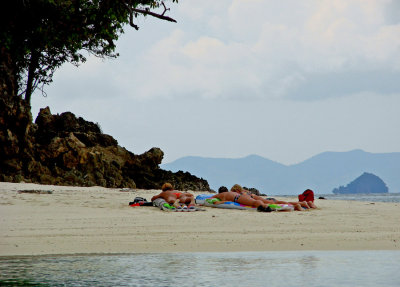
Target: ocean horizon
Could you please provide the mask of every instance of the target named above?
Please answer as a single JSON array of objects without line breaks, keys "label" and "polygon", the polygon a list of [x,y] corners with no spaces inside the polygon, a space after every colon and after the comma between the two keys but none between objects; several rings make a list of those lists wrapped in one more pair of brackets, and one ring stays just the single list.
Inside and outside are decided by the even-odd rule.
[{"label": "ocean horizon", "polygon": [[[400,193],[376,193],[354,194],[335,194],[331,193],[333,194],[315,194],[315,198],[318,199],[319,197],[323,197],[327,200],[349,200],[360,201],[381,202],[390,202],[395,203],[400,202]],[[292,197],[295,195],[276,195],[276,197]]]}]

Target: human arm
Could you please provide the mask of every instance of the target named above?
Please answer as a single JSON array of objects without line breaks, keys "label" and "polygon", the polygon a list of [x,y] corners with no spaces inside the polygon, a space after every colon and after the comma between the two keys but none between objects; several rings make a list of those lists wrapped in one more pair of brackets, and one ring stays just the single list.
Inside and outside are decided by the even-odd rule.
[{"label": "human arm", "polygon": [[157,200],[156,199],[161,197],[160,194],[153,196],[151,199],[151,201]]}]

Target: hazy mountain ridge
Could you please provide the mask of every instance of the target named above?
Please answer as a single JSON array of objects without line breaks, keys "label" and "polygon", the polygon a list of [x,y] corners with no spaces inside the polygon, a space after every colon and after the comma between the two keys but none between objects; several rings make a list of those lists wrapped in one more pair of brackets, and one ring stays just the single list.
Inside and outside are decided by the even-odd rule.
[{"label": "hazy mountain ridge", "polygon": [[190,156],[181,158],[173,162],[161,165],[161,168],[173,171],[187,171],[208,181],[211,187],[215,190],[222,185],[229,187],[236,183],[250,187],[254,187],[267,194],[298,194],[309,187],[318,193],[331,193],[336,186],[346,185],[365,172],[377,175],[387,184],[390,192],[400,192],[400,152],[390,153],[371,153],[360,150],[354,150],[347,152],[324,152],[297,164],[287,166],[256,155],[252,155],[237,159],[217,158],[210,158]]}]

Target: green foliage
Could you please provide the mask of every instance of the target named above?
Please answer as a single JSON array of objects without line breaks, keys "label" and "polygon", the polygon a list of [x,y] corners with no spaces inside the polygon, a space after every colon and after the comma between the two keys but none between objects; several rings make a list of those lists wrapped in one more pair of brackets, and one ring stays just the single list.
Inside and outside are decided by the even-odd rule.
[{"label": "green foliage", "polygon": [[[0,23],[1,62],[3,66],[5,55],[11,60],[17,94],[25,94],[25,98],[29,103],[31,94],[35,88],[48,84],[52,81],[55,70],[60,67],[63,63],[68,62],[77,65],[86,61],[85,51],[98,57],[109,58],[117,57],[115,42],[123,31],[125,26],[129,24],[136,29],[139,29],[133,22],[134,18],[145,15],[149,15],[170,21],[175,21],[164,15],[167,9],[161,0],[144,0],[140,1],[130,0],[9,0],[1,2]],[[164,12],[159,14],[154,11],[164,8]]]}]

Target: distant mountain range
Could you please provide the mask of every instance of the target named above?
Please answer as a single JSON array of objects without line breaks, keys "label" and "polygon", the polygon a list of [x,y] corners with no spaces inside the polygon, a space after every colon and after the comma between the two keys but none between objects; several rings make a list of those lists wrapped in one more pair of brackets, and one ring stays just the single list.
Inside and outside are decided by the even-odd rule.
[{"label": "distant mountain range", "polygon": [[347,152],[324,152],[300,163],[292,165],[284,165],[256,155],[250,155],[246,157],[234,159],[222,158],[209,158],[189,156],[181,158],[170,163],[162,164],[161,168],[175,172],[181,170],[206,179],[212,189],[216,190],[223,185],[229,188],[236,183],[243,186],[256,188],[262,193],[270,195],[285,195],[298,194],[309,188],[320,194],[331,194],[333,189],[347,184],[366,172],[379,176],[387,185],[390,192],[400,192],[400,152],[390,153],[371,153],[360,150],[355,150]]}]

